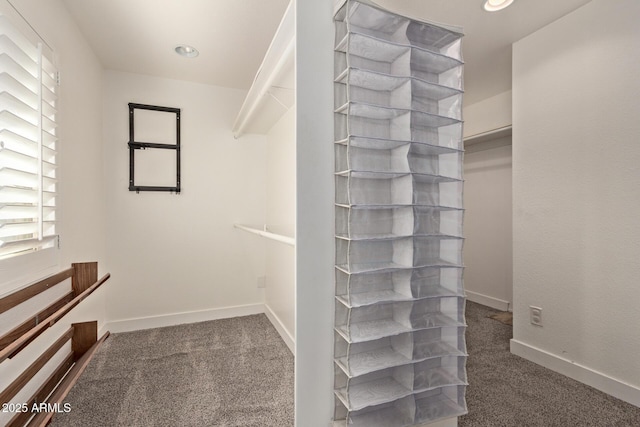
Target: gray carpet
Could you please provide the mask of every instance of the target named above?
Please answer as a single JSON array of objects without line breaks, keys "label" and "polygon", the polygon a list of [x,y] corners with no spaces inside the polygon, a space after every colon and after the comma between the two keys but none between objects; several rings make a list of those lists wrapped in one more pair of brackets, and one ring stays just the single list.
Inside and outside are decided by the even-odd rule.
[{"label": "gray carpet", "polygon": [[[264,314],[239,318],[112,335],[104,344],[67,398],[72,407],[71,413],[55,415],[52,427],[156,426],[285,427],[293,425],[293,357]],[[468,301],[466,306],[469,385],[467,389],[468,415],[460,418],[459,427],[574,427],[640,426],[640,409],[509,353],[509,340],[512,336],[512,327],[487,317],[497,311]]]},{"label": "gray carpet", "polygon": [[640,408],[631,405],[514,355],[509,352],[509,341],[512,337],[512,327],[487,317],[496,311],[478,304],[467,302],[466,315],[468,324],[467,341],[469,356],[467,364],[469,386],[467,392],[468,415],[459,418],[459,427],[503,426],[508,427],[530,426],[535,427],[587,427],[640,426]]},{"label": "gray carpet", "polygon": [[264,315],[250,316],[127,333],[114,334],[107,339],[65,401],[72,405],[71,413],[55,415],[51,427],[94,427],[113,426],[140,427],[163,426],[278,427],[293,426],[294,358],[273,327]]}]

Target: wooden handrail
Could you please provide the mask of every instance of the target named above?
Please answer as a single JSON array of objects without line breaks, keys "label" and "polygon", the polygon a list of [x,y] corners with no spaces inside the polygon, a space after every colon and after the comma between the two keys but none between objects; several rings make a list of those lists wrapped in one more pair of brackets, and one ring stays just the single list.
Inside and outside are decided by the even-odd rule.
[{"label": "wooden handrail", "polygon": [[92,293],[111,277],[108,273],[99,280],[85,290],[43,321],[18,338],[9,345],[0,351],[0,363],[8,358],[11,358],[25,347],[45,330],[55,324],[61,318]]}]

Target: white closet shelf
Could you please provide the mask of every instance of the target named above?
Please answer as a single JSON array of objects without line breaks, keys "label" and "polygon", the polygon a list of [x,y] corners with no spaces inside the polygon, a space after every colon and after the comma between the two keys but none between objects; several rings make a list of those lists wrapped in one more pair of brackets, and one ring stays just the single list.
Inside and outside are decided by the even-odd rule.
[{"label": "white closet shelf", "polygon": [[359,376],[385,369],[416,363],[434,358],[440,358],[450,356],[467,356],[465,353],[447,343],[441,342],[433,342],[422,345],[422,350],[424,353],[424,357],[420,357],[413,360],[398,352],[391,346],[375,349],[367,352],[359,353],[335,359],[336,365],[350,378]]},{"label": "white closet shelf", "polygon": [[464,137],[464,147],[488,141],[495,139],[506,137],[512,135],[512,125],[499,128],[476,134]]},{"label": "white closet shelf", "polygon": [[266,134],[269,130],[295,102],[294,87],[295,17],[292,2],[290,2],[269,47],[234,123],[232,130],[235,138],[239,138],[246,132]]},{"label": "white closet shelf", "polygon": [[462,90],[431,82],[416,77],[408,76],[396,76],[365,69],[353,67],[349,67],[334,81],[337,83],[347,84],[365,89],[381,91],[393,91],[406,84],[413,83],[414,87],[413,94],[430,99],[439,100],[462,94]]},{"label": "white closet shelf", "polygon": [[404,295],[393,290],[381,290],[357,293],[351,293],[344,295],[336,295],[337,299],[346,306],[350,308],[358,307],[387,302],[397,302],[412,301],[420,299],[431,298],[454,297],[463,297],[464,295],[446,288],[438,286],[429,288],[429,292],[419,296]]},{"label": "white closet shelf", "polygon": [[392,63],[405,54],[411,53],[414,57],[419,58],[421,63],[428,63],[432,73],[439,74],[463,64],[461,60],[436,52],[430,51],[424,48],[391,42],[368,35],[355,32],[351,32],[335,44],[335,51],[346,53],[348,52],[352,56],[357,56],[384,63]]},{"label": "white closet shelf", "polygon": [[[465,405],[458,399],[447,394],[457,394],[457,389],[465,386],[444,387],[445,392],[431,397],[430,392],[413,395],[406,398],[414,402],[414,405],[391,406],[385,405],[375,409],[367,408],[363,411],[352,412],[347,419],[333,421],[333,427],[401,427],[415,425],[414,422],[427,423],[463,415],[467,413]],[[415,408],[413,412],[409,413],[408,408]]]},{"label": "white closet shelf", "polygon": [[394,108],[385,106],[381,106],[359,102],[350,101],[335,109],[336,113],[359,117],[366,119],[383,120],[391,120],[403,117],[410,120],[413,126],[428,128],[436,128],[453,125],[461,123],[460,119],[442,116],[437,114],[427,113],[411,109]]},{"label": "white closet shelf", "polygon": [[[462,386],[467,385],[466,378],[460,378],[452,367],[440,367],[421,371],[421,378],[415,378],[415,385],[409,389],[405,384],[401,384],[392,374],[393,370],[389,369],[389,376],[335,390],[335,394],[350,411],[357,411],[371,406],[375,406],[400,399],[407,396],[443,387],[454,386]],[[406,371],[409,366],[400,368]]]},{"label": "white closet shelf", "polygon": [[346,388],[336,390],[335,393],[345,406],[351,411],[356,411],[368,407],[390,402],[412,394],[410,390],[391,377],[387,377],[367,383],[351,386],[351,392]]},{"label": "white closet shelf", "polygon": [[295,246],[295,239],[296,238],[271,232],[266,229],[266,225],[263,229],[242,225],[243,224],[234,224],[234,227],[263,237],[272,240],[284,243],[291,246]]},{"label": "white closet shelf", "polygon": [[414,237],[430,237],[436,239],[464,240],[464,237],[449,234],[439,233],[422,233],[418,232],[411,234],[394,234],[390,233],[386,234],[356,234],[352,232],[350,233],[336,233],[336,238],[347,241],[369,241],[392,240],[399,240]]},{"label": "white closet shelf", "polygon": [[423,264],[412,266],[408,266],[392,262],[381,262],[369,263],[353,264],[350,266],[346,264],[339,264],[334,267],[347,274],[355,274],[373,272],[395,271],[410,270],[427,267],[463,267],[462,263],[456,263],[439,258],[435,258]]},{"label": "white closet shelf", "polygon": [[396,205],[366,205],[348,204],[334,203],[335,206],[348,209],[371,210],[398,209],[407,208],[418,208],[431,209],[441,211],[464,211],[464,209],[456,207],[435,205],[415,204],[408,204],[404,205],[400,204]]},{"label": "white closet shelf", "polygon": [[417,182],[434,184],[448,182],[462,182],[462,179],[457,178],[431,174],[408,172],[386,172],[372,171],[350,170],[335,172],[334,175],[338,176],[363,179],[380,180],[387,180],[409,176],[413,177]]},{"label": "white closet shelf", "polygon": [[415,141],[407,140],[396,140],[355,135],[351,135],[346,138],[340,140],[334,141],[335,144],[342,145],[347,145],[355,148],[359,148],[375,150],[390,150],[412,144],[421,154],[428,155],[439,155],[463,152],[464,150],[457,148],[441,146]]},{"label": "white closet shelf", "polygon": [[336,13],[336,24],[340,23],[345,27],[344,32],[346,33],[347,21],[352,32],[357,31],[382,39],[412,46],[417,45],[430,50],[439,50],[460,39],[463,35],[461,27],[444,25],[426,21],[420,22],[406,17],[402,17],[376,5],[375,3],[369,1],[361,3],[353,3],[349,9],[343,9],[342,13]]},{"label": "white closet shelf", "polygon": [[415,321],[416,325],[411,327],[401,324],[392,319],[388,319],[372,320],[336,326],[334,330],[344,338],[348,343],[358,343],[367,341],[371,341],[400,334],[428,329],[446,327],[466,327],[465,323],[456,320],[444,314],[436,312],[437,313],[424,313],[421,318]]}]

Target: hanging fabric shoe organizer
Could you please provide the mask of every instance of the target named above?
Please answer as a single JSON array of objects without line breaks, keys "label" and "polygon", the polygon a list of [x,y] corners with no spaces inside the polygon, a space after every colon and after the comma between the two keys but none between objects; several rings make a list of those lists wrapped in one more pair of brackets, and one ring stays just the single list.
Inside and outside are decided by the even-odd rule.
[{"label": "hanging fabric shoe organizer", "polygon": [[335,176],[336,218],[335,401],[334,426],[397,427],[419,425],[465,414],[466,358],[463,284],[462,279],[462,83],[461,32],[392,14],[367,0],[348,0],[335,16]]}]

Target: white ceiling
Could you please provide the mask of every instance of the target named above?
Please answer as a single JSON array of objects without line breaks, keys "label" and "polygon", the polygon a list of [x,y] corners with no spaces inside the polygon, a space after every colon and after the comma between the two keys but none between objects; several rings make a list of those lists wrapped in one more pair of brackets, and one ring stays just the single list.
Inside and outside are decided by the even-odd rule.
[{"label": "white ceiling", "polygon": [[[267,49],[289,0],[63,0],[105,68],[243,89],[248,89]],[[465,62],[465,104],[470,104],[511,89],[511,44],[516,41],[585,4],[591,0],[515,0],[512,6],[500,12],[488,13],[482,10],[483,0],[375,0],[379,5],[393,11],[416,18],[464,27],[463,53]],[[200,56],[194,59],[181,58],[172,51],[177,44],[189,44],[200,50]]]},{"label": "white ceiling", "polygon": [[[63,0],[105,68],[235,88],[248,89],[253,79],[288,4],[289,0]],[[195,58],[184,58],[174,53],[174,47],[180,44],[193,45],[201,54]]]},{"label": "white ceiling", "polygon": [[591,0],[515,0],[508,8],[498,12],[488,13],[483,8],[484,0],[374,0],[379,5],[396,12],[420,19],[454,25],[463,27],[464,36],[463,43],[465,105],[469,105],[505,91],[511,90],[511,44],[517,41],[589,2]]}]

